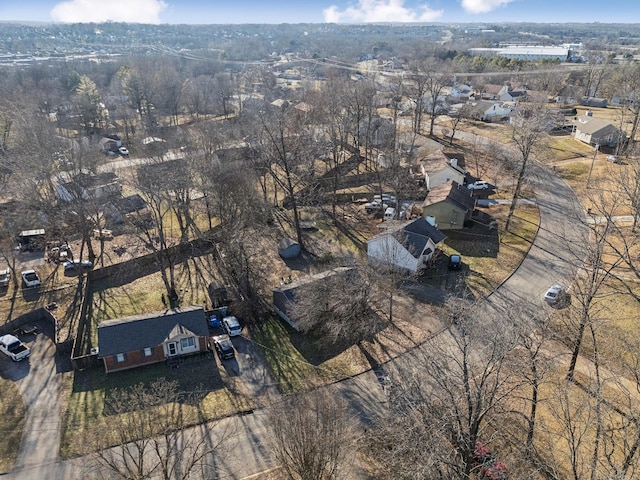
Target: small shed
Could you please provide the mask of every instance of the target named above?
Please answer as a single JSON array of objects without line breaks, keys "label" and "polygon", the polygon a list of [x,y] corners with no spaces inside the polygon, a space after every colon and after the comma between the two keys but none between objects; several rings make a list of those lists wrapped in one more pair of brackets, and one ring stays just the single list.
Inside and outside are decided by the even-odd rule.
[{"label": "small shed", "polygon": [[291,259],[297,257],[300,253],[300,247],[299,243],[292,239],[288,237],[281,240],[278,244],[278,252],[280,256],[284,259]]}]

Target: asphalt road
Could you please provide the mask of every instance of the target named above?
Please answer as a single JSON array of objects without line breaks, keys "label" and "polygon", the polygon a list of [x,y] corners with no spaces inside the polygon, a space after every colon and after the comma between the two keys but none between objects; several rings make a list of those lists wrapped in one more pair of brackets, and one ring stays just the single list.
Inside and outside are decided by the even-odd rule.
[{"label": "asphalt road", "polygon": [[548,287],[554,283],[569,284],[577,269],[581,265],[585,255],[584,247],[588,242],[588,231],[585,212],[571,188],[563,181],[547,169],[533,165],[530,183],[534,184],[540,215],[540,227],[535,240],[528,254],[520,266],[488,299],[488,304],[502,311],[517,304],[523,306],[525,315],[539,315],[542,309],[547,308],[544,303],[543,296]]},{"label": "asphalt road", "polygon": [[[540,230],[528,255],[517,270],[488,298],[489,307],[504,311],[516,302],[524,304],[523,315],[536,315],[545,307],[541,296],[550,284],[568,280],[584,254],[581,247],[586,244],[587,229],[583,224],[585,213],[570,188],[550,171],[534,165],[531,177],[535,186],[541,217]],[[27,370],[16,379],[24,396],[28,411],[23,443],[15,468],[3,477],[9,479],[37,478],[43,480],[86,478],[96,474],[90,457],[63,461],[59,459],[61,376],[56,374],[55,356],[52,342],[40,334],[32,343],[33,352],[31,362],[20,367]],[[214,471],[218,478],[242,478],[272,468],[273,462],[269,453],[265,424],[268,408],[264,408],[247,415],[233,417],[211,424],[194,427],[200,434],[225,439],[224,446],[208,460],[211,475]],[[359,376],[327,387],[333,390],[335,395],[343,397],[351,406],[355,415],[365,423],[384,410],[386,397],[375,373],[370,371]],[[248,357],[251,347],[237,340],[239,373],[249,370],[253,360]],[[260,390],[259,386],[268,384],[268,378],[259,373],[253,374],[252,389]]]}]

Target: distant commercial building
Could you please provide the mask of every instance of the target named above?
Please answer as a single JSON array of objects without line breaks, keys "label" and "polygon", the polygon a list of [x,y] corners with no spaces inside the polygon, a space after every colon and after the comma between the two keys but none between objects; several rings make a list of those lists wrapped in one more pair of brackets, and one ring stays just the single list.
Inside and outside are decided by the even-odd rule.
[{"label": "distant commercial building", "polygon": [[568,59],[570,51],[568,48],[555,46],[507,46],[502,48],[473,48],[469,49],[471,54],[485,56],[499,56],[510,59],[530,61],[549,60],[557,60],[564,62]]}]

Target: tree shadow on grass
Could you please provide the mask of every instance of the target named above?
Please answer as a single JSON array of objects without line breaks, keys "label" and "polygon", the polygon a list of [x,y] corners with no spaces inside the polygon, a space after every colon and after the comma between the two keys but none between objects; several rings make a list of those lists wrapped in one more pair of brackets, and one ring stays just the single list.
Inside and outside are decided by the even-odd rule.
[{"label": "tree shadow on grass", "polygon": [[183,359],[177,368],[171,368],[163,362],[108,374],[104,372],[103,366],[79,370],[74,373],[73,392],[92,392],[106,397],[118,389],[127,389],[141,383],[148,385],[161,378],[171,381],[176,381],[178,385],[178,391],[187,393],[198,392],[198,397],[204,397],[209,393],[225,387],[215,361],[211,352],[205,353]]}]

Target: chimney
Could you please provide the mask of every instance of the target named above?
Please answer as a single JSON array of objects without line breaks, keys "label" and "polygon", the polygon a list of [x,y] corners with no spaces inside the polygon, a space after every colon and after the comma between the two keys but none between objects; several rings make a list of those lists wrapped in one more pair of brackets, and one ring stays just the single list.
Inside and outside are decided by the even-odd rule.
[{"label": "chimney", "polygon": [[457,159],[455,158],[451,158],[450,161],[450,165],[455,168],[457,167]]}]

